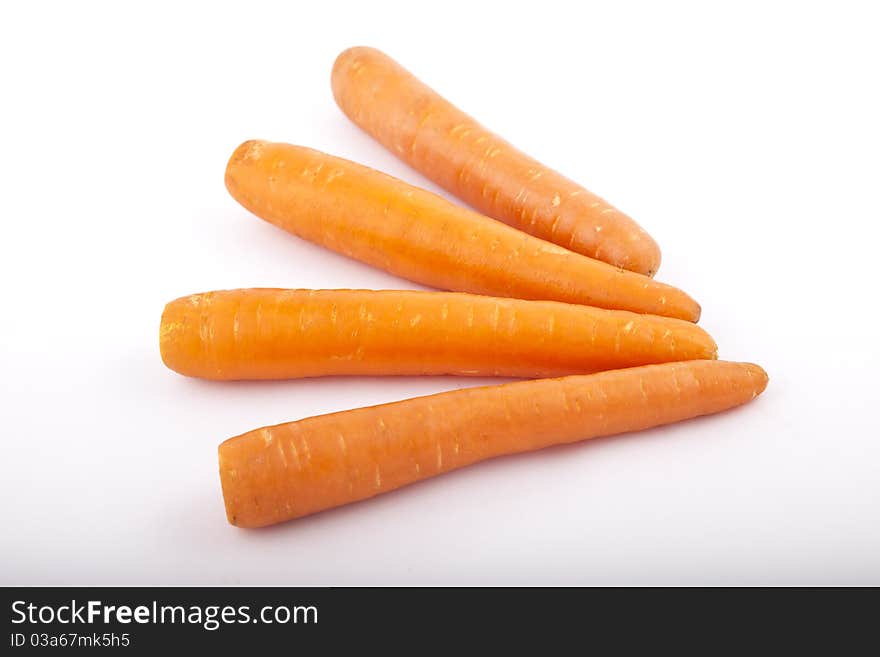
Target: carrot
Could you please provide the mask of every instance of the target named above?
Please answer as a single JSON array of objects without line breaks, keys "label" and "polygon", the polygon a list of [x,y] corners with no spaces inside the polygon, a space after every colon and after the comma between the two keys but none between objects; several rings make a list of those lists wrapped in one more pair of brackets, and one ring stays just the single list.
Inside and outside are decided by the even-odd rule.
[{"label": "carrot", "polygon": [[552,300],[668,316],[697,321],[700,306],[683,291],[570,251],[453,204],[440,197],[369,168],[304,147],[250,140],[233,153],[226,170],[226,185],[233,197],[254,214],[300,237],[414,281],[437,288],[495,296]]},{"label": "carrot", "polygon": [[483,376],[546,377],[589,372],[663,362],[715,358],[717,348],[710,336],[696,325],[681,320],[546,301],[531,301],[442,292],[395,291],[243,289],[196,294],[170,302],[161,315],[160,348],[165,365],[182,374],[217,380],[286,378],[337,375],[397,375],[450,374]]},{"label": "carrot", "polygon": [[768,375],[757,365],[706,360],[652,365],[594,374],[458,390],[392,403],[323,415],[251,431],[223,442],[219,447],[220,477],[229,523],[243,527],[259,527],[288,520],[383,493],[417,481],[493,457],[662,425],[731,408],[753,399],[765,389]]},{"label": "carrot", "polygon": [[427,86],[385,54],[372,48],[356,47],[342,52],[335,61],[331,78],[332,88],[337,104],[350,119],[409,165],[486,215],[582,254],[649,276],[655,273],[660,263],[660,251],[655,241],[632,219],[586,189],[528,156],[485,128]]}]

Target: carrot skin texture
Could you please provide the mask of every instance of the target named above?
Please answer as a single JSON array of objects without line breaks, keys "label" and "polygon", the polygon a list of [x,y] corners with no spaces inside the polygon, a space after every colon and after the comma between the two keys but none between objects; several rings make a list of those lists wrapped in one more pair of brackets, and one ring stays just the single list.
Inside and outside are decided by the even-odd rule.
[{"label": "carrot skin texture", "polygon": [[748,402],[765,389],[768,375],[758,365],[720,361],[692,361],[654,365],[592,374],[458,390],[398,402],[323,415],[251,431],[223,442],[218,448],[220,479],[229,523],[242,527],[258,527],[278,523],[387,492],[408,484],[493,457],[658,426],[728,409]]},{"label": "carrot skin texture", "polygon": [[673,317],[697,322],[701,307],[682,290],[573,252],[534,237],[368,167],[304,147],[251,140],[238,147],[229,160],[225,178],[227,189],[240,204],[261,218],[304,239],[429,287],[493,296],[550,300]]},{"label": "carrot skin texture", "polygon": [[331,77],[332,90],[338,105],[351,120],[405,162],[482,213],[534,235],[590,257],[649,276],[657,271],[661,259],[659,246],[635,221],[586,189],[528,156],[485,128],[420,81],[395,61],[380,51],[366,47],[353,47],[340,54],[334,64]]},{"label": "carrot skin texture", "polygon": [[160,349],[165,365],[181,374],[216,380],[274,379],[339,375],[456,375],[542,378],[628,367],[652,363],[715,358],[718,346],[705,331],[688,321],[547,301],[530,301],[445,292],[399,291],[240,289],[195,294],[170,302],[163,312],[160,333]]}]

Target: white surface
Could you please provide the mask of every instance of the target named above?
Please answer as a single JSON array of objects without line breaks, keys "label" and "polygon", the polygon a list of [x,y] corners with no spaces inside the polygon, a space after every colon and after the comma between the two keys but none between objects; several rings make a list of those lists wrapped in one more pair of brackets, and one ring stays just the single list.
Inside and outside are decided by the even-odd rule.
[{"label": "white surface", "polygon": [[[0,110],[2,258],[2,442],[0,584],[75,583],[445,584],[880,583],[880,352],[877,271],[880,162],[877,17],[846,3],[757,3],[713,10],[702,5],[555,3],[440,3],[240,3],[240,7],[72,3],[3,5],[0,16],[3,104]],[[159,316],[165,301],[194,291],[245,286],[396,288],[410,284],[298,240],[252,217],[228,196],[221,180],[227,156],[245,138],[297,142],[361,161],[418,184],[427,183],[351,125],[333,103],[328,76],[335,54],[355,43],[381,47],[469,112],[528,152],[590,187],[638,219],[659,240],[665,256],[658,279],[686,288],[703,304],[703,322],[727,359],[758,361],[772,377],[766,395],[741,410],[677,426],[482,464],[380,498],[263,531],[243,531],[226,525],[214,452],[219,441],[253,427],[483,382],[457,379],[335,379],[232,385],[187,380],[163,368],[156,345]]]}]

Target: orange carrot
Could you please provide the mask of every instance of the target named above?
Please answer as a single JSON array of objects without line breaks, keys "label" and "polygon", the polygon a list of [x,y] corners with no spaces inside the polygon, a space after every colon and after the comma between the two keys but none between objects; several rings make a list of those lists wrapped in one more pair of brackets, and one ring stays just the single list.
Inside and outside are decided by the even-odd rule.
[{"label": "orange carrot", "polygon": [[223,442],[219,448],[220,476],[229,523],[243,527],[263,527],[369,497],[492,457],[657,426],[728,409],[751,400],[764,390],[768,375],[757,365],[719,361],[691,361],[653,365],[596,374],[459,390],[387,404],[329,414],[251,431]]},{"label": "orange carrot", "polygon": [[349,118],[406,163],[486,215],[582,254],[649,276],[655,274],[660,262],[660,251],[654,240],[632,219],[586,189],[528,156],[485,128],[434,91],[382,52],[365,46],[345,50],[335,61],[331,81],[336,102]]},{"label": "orange carrot", "polygon": [[699,305],[685,293],[675,288],[570,251],[453,204],[440,197],[369,168],[304,147],[250,140],[233,153],[226,170],[226,185],[233,197],[254,214],[300,237],[414,281],[437,288],[495,296],[552,300],[669,316],[696,322],[700,312]]},{"label": "orange carrot", "polygon": [[182,374],[217,380],[289,378],[334,375],[430,375],[449,374],[485,376],[550,377],[664,362],[715,358],[717,346],[707,333],[694,324],[680,320],[548,301],[529,301],[455,293],[406,291],[245,289],[203,293],[177,299],[166,306],[161,321],[160,348],[164,364]]}]

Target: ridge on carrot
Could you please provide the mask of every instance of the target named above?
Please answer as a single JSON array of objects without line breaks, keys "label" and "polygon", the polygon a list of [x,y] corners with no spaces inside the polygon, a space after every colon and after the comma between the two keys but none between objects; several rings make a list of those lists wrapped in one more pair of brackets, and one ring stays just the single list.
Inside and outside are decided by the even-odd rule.
[{"label": "ridge on carrot", "polygon": [[408,279],[436,288],[496,296],[560,301],[698,321],[701,307],[684,292],[646,277],[573,252],[527,234],[375,170],[304,147],[253,140],[241,145],[233,154],[226,168],[225,184],[233,197],[254,214],[300,237]]},{"label": "ridge on carrot", "polygon": [[170,302],[162,313],[160,347],[164,364],[182,374],[217,380],[268,379],[337,375],[461,375],[527,377],[551,377],[663,362],[715,358],[717,348],[711,337],[699,327],[683,320],[548,301],[531,301],[457,293],[408,291],[240,289],[195,294]]},{"label": "ridge on carrot", "polygon": [[370,497],[489,458],[592,438],[649,428],[728,409],[749,402],[765,389],[768,375],[757,365],[719,361],[685,361],[583,375],[458,390],[387,404],[323,415],[251,431],[223,442],[218,451],[221,484],[229,523],[242,527],[257,527],[274,524]]},{"label": "ridge on carrot", "polygon": [[338,105],[351,120],[410,166],[484,214],[579,253],[649,276],[656,272],[660,263],[660,251],[655,241],[637,223],[604,200],[572,181],[528,156],[475,121],[382,52],[369,47],[355,47],[342,52],[335,61],[331,78],[332,90]]}]

